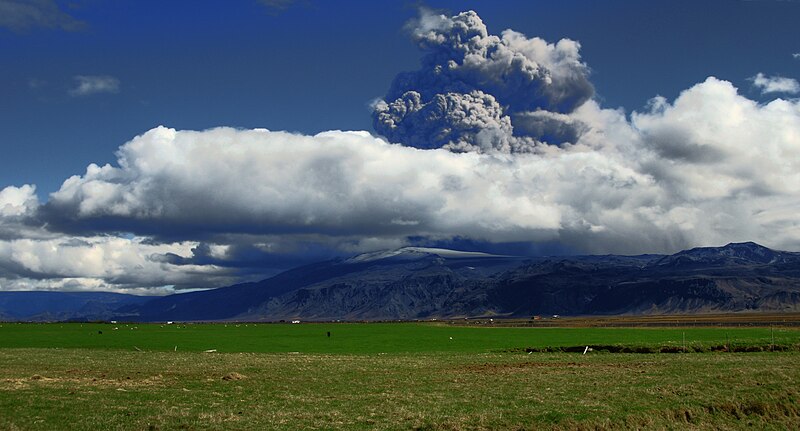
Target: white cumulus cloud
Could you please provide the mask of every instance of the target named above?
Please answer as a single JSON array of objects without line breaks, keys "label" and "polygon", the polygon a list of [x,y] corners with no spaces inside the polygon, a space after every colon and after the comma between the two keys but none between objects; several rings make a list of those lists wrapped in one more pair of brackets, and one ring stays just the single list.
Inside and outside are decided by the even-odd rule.
[{"label": "white cumulus cloud", "polygon": [[7,217],[22,216],[30,213],[38,207],[38,199],[35,194],[36,188],[32,185],[24,185],[20,187],[10,186],[0,190],[0,217]]},{"label": "white cumulus cloud", "polygon": [[155,236],[183,234],[187,238],[235,233],[254,235],[316,235],[320,238],[401,238],[412,236],[472,238],[487,241],[557,241],[586,251],[631,253],[675,250],[696,245],[718,244],[736,240],[756,240],[775,247],[796,248],[800,245],[797,216],[790,211],[800,204],[800,104],[779,99],[763,105],[742,96],[729,82],[711,78],[683,92],[674,102],[656,98],[649,111],[633,114],[630,122],[623,113],[588,102],[571,114],[587,128],[576,144],[536,154],[454,153],[441,149],[423,150],[388,143],[365,132],[327,132],[311,136],[261,130],[212,129],[200,132],[156,128],[120,147],[118,165],[90,166],[84,175],[71,177],[50,198],[44,211],[50,224],[68,231],[111,229]]},{"label": "white cumulus cloud", "polygon": [[72,291],[91,290],[130,292],[145,294],[160,294],[172,292],[183,287],[217,287],[235,281],[228,270],[213,265],[172,265],[164,262],[163,257],[169,253],[180,255],[190,255],[197,244],[192,242],[184,242],[168,244],[149,244],[141,239],[102,236],[78,238],[61,236],[47,239],[17,239],[0,241],[0,290],[26,290],[47,288]]},{"label": "white cumulus cloud", "polygon": [[[524,232],[533,239],[558,227],[558,209],[545,199],[536,199],[543,191],[536,182],[516,184],[513,171],[506,168],[521,163],[513,159],[467,154],[460,156],[443,150],[427,151],[389,144],[364,132],[327,132],[311,136],[261,130],[214,129],[202,132],[178,131],[159,126],[120,148],[118,166],[89,166],[85,175],[69,178],[47,203],[52,223],[84,223],[87,227],[102,219],[109,224],[119,223],[120,230],[158,233],[183,229],[187,234],[241,232],[255,234],[304,233],[329,235],[456,235],[469,231],[480,237],[497,237]],[[536,175],[535,166],[546,162],[542,159],[528,158],[522,166]]]},{"label": "white cumulus cloud", "polygon": [[753,85],[759,89],[762,94],[775,93],[797,94],[800,93],[800,84],[796,79],[778,76],[769,77],[761,73],[759,73],[751,78]]}]

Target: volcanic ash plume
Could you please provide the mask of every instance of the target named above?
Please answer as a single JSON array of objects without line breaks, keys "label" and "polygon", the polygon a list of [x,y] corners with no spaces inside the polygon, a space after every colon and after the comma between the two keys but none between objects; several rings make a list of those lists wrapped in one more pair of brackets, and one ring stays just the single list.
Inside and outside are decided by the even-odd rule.
[{"label": "volcanic ash plume", "polygon": [[588,68],[580,61],[579,43],[565,38],[553,45],[539,38],[530,38],[508,29],[501,36],[491,35],[478,15],[471,10],[449,18],[423,10],[420,17],[409,24],[413,39],[427,54],[423,57],[421,70],[397,75],[385,99],[375,104],[373,118],[375,130],[391,141],[420,148],[444,148],[459,152],[473,151],[536,152],[538,145],[574,143],[580,135],[584,125],[568,116],[593,96],[594,90],[588,79]]}]

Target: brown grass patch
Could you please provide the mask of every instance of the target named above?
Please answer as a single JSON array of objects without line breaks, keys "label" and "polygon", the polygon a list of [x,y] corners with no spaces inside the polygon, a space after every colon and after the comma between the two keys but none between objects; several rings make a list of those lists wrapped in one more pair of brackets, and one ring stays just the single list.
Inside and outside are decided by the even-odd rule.
[{"label": "brown grass patch", "polygon": [[225,374],[222,378],[222,380],[229,381],[235,381],[242,380],[246,378],[246,376],[236,372],[232,372]]},{"label": "brown grass patch", "polygon": [[491,374],[496,373],[519,372],[523,372],[527,370],[541,369],[545,369],[557,371],[567,371],[573,369],[626,369],[641,368],[641,364],[619,363],[593,363],[571,362],[551,362],[529,361],[530,362],[508,363],[492,363],[472,364],[457,369],[456,371]]},{"label": "brown grass patch", "polygon": [[83,376],[85,377],[47,377],[39,374],[35,374],[27,378],[7,378],[0,381],[0,390],[17,390],[26,389],[32,386],[49,386],[60,387],[64,386],[79,387],[133,388],[144,387],[164,386],[164,379],[162,375],[149,376],[144,378],[133,378],[129,376],[123,377],[116,379],[106,378],[105,376],[99,377]]}]

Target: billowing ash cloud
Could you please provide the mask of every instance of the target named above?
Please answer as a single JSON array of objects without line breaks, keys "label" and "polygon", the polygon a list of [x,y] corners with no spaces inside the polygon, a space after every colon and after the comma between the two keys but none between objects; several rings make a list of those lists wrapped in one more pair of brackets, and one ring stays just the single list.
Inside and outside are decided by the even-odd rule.
[{"label": "billowing ash cloud", "polygon": [[419,18],[409,25],[413,39],[426,54],[418,71],[398,74],[385,99],[375,103],[373,117],[375,130],[392,141],[420,148],[444,148],[459,152],[467,151],[534,152],[542,142],[552,144],[575,143],[584,127],[567,116],[592,97],[595,91],[588,79],[588,68],[580,61],[579,43],[565,38],[553,45],[539,38],[529,38],[508,29],[499,36],[488,34],[486,26],[475,12],[469,11],[450,17],[422,10]]}]

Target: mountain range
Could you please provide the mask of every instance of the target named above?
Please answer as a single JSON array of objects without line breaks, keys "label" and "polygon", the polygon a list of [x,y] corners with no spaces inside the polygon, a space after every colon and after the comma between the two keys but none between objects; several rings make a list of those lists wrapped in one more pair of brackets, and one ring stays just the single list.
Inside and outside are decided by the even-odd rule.
[{"label": "mountain range", "polygon": [[429,248],[411,247],[321,262],[292,269],[262,281],[160,297],[147,297],[102,293],[24,292],[0,292],[0,320],[81,320],[188,321],[371,320],[402,320],[473,317],[529,317],[533,315],[586,315],[690,313],[760,311],[800,311],[800,253],[773,250],[751,242],[688,249],[672,255],[520,257]]}]

